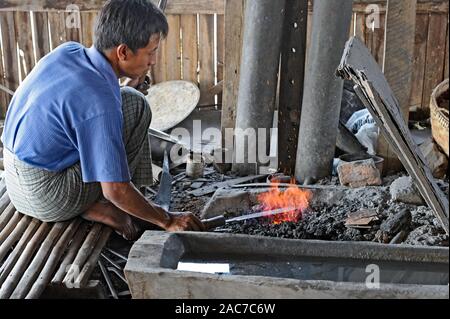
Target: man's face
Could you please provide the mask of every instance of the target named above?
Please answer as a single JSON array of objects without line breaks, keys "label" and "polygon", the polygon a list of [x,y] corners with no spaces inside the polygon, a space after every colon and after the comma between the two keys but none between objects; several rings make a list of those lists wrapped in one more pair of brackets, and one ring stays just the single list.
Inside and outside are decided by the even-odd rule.
[{"label": "man's face", "polygon": [[120,68],[124,75],[132,79],[142,77],[146,75],[152,66],[156,64],[157,52],[159,47],[160,41],[160,34],[155,34],[151,36],[149,41],[146,47],[138,49],[135,54],[129,47],[127,50],[126,58],[119,61]]}]

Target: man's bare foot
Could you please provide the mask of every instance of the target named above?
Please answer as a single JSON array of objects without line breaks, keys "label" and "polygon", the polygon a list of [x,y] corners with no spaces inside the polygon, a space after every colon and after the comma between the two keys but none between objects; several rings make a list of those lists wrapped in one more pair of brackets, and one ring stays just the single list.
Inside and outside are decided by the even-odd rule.
[{"label": "man's bare foot", "polygon": [[127,240],[136,240],[140,234],[140,230],[137,224],[133,222],[132,217],[126,213],[122,211],[111,203],[97,202],[92,206],[84,213],[82,214],[82,218],[91,221],[102,223],[112,228],[120,235]]}]

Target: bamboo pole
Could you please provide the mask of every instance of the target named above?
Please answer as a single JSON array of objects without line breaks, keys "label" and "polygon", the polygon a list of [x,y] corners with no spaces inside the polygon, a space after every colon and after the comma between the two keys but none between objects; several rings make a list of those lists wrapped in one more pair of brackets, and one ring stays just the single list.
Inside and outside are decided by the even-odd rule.
[{"label": "bamboo pole", "polygon": [[17,260],[21,255],[26,246],[26,245],[35,233],[36,230],[41,223],[38,219],[33,219],[30,223],[28,227],[20,240],[8,257],[0,269],[0,287],[8,276],[10,272],[13,268]]},{"label": "bamboo pole", "polygon": [[[21,218],[21,214],[19,212],[15,211],[12,216],[11,218],[3,229],[1,230],[0,235],[0,245],[5,241],[12,232],[17,225]],[[14,210],[14,207],[11,208]]]},{"label": "bamboo pole", "polygon": [[112,231],[111,227],[104,226],[101,234],[97,242],[95,247],[89,257],[87,261],[84,265],[79,275],[75,281],[75,284],[79,287],[84,287],[87,283],[91,274],[95,267],[99,258],[100,253],[107,242],[109,238]]},{"label": "bamboo pole", "polygon": [[61,283],[65,276],[67,271],[67,266],[71,265],[78,251],[82,244],[89,225],[87,222],[83,222],[77,230],[74,237],[62,262],[51,282],[53,284],[57,285]]},{"label": "bamboo pole", "polygon": [[72,220],[70,224],[65,231],[52,250],[49,257],[38,278],[33,285],[29,292],[25,298],[28,299],[35,299],[40,297],[51,280],[51,275],[52,276],[64,252],[69,245],[71,239],[79,227],[82,220],[79,218],[77,218]]},{"label": "bamboo pole", "polygon": [[[9,204],[10,203],[10,199],[8,193],[6,192],[1,196],[0,201],[0,217],[2,214],[3,212]],[[0,218],[1,220],[1,217]]]},{"label": "bamboo pole", "polygon": [[50,225],[47,223],[42,223],[37,231],[34,235],[32,239],[27,244],[25,249],[15,265],[6,279],[4,283],[0,289],[0,299],[6,299],[10,297],[21,277],[23,273],[29,264],[29,263],[32,258],[34,253],[38,247],[42,242],[48,233],[50,229]]},{"label": "bamboo pole", "polygon": [[12,203],[9,203],[8,205],[1,214],[0,217],[0,234],[1,234],[3,230],[10,220],[14,214],[15,210],[14,205],[13,207]]},{"label": "bamboo pole", "polygon": [[8,237],[0,246],[0,262],[1,262],[13,245],[17,243],[30,223],[32,218],[26,215],[23,215],[16,227],[14,229]]},{"label": "bamboo pole", "polygon": [[103,225],[98,223],[95,223],[89,232],[86,238],[78,252],[66,275],[63,280],[63,285],[70,286],[74,284],[76,279],[80,273],[82,267],[85,262],[93,250],[101,232]]},{"label": "bamboo pole", "polygon": [[59,236],[62,234],[69,224],[69,222],[60,222],[53,224],[53,226],[41,245],[35,256],[23,274],[16,287],[10,297],[10,299],[22,299],[26,296],[34,281],[42,269],[46,261],[46,260]]}]

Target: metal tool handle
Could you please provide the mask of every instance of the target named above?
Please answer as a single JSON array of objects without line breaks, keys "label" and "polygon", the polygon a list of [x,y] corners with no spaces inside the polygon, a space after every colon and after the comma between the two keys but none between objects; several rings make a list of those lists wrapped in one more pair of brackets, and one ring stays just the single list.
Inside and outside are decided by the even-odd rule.
[{"label": "metal tool handle", "polygon": [[226,222],[224,215],[221,215],[208,219],[201,220],[207,230],[211,230],[221,226],[224,226]]}]

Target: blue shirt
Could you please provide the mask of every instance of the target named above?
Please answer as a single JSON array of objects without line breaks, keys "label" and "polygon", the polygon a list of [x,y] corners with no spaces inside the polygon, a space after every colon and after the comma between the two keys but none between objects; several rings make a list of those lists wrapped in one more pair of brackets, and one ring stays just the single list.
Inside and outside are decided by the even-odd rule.
[{"label": "blue shirt", "polygon": [[27,164],[54,172],[59,172],[80,161],[83,182],[130,182],[130,176],[122,133],[123,121],[121,94],[118,80],[108,60],[95,47],[87,48],[76,42],[68,42],[58,47],[39,62],[19,87],[12,99],[7,112],[2,140],[6,148]]}]

